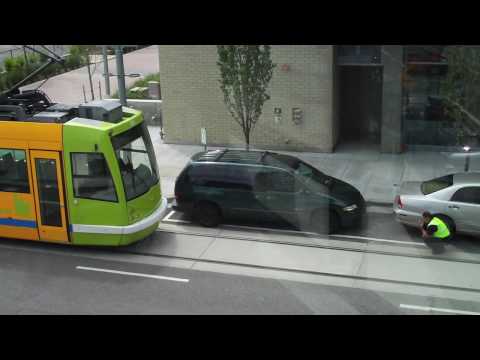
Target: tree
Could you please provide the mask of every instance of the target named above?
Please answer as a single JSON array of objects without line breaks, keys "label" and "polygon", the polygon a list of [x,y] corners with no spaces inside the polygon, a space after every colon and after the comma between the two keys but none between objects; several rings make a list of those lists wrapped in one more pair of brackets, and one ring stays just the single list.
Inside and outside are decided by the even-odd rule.
[{"label": "tree", "polygon": [[261,115],[264,103],[270,99],[267,89],[273,74],[273,70],[276,66],[271,59],[271,50],[269,45],[217,45],[218,59],[217,65],[219,66],[221,75],[220,86],[224,96],[224,101],[230,113],[234,119],[241,127],[245,137],[246,149],[250,150],[250,136]]},{"label": "tree", "polygon": [[94,69],[92,72],[91,65],[91,55],[98,53],[98,46],[96,45],[80,45],[78,49],[79,53],[79,55],[83,58],[82,62],[86,63],[89,79],[89,83],[91,94],[91,100],[95,99],[93,83],[92,75],[95,73],[96,69],[96,64],[94,65]]},{"label": "tree", "polygon": [[480,47],[476,46],[450,46],[446,48],[445,54],[448,64],[448,72],[441,84],[441,94],[447,100],[446,107],[446,112],[455,122],[457,129],[457,143],[464,144],[466,140],[465,121],[475,122],[478,128],[480,122],[478,118],[480,114]]}]

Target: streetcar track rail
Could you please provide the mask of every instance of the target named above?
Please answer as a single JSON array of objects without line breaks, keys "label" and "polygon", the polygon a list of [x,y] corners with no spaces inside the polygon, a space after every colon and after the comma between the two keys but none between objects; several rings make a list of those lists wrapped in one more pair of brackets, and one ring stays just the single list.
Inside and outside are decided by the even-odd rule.
[{"label": "streetcar track rail", "polygon": [[191,261],[195,263],[203,263],[242,267],[263,270],[269,270],[310,275],[314,275],[331,277],[356,280],[361,281],[369,281],[392,284],[403,285],[416,286],[436,289],[462,291],[473,293],[480,293],[480,289],[476,289],[446,285],[440,285],[418,282],[387,279],[354,275],[349,275],[324,272],[291,268],[286,268],[271,266],[259,265],[236,262],[218,260],[204,259],[176,256],[172,255],[154,254],[128,250],[116,249],[118,252],[128,254],[139,256],[147,256],[159,258],[180,260],[187,261]]},{"label": "streetcar track rail", "polygon": [[[442,261],[461,263],[480,265],[480,260],[474,260],[428,255],[412,254],[400,253],[387,251],[363,249],[330,245],[298,243],[293,243],[288,241],[284,241],[271,239],[261,239],[243,236],[220,235],[222,236],[190,232],[157,229],[155,233],[164,233],[202,237],[210,237],[216,240],[223,239],[254,242],[261,243],[269,243],[290,246],[306,247],[342,251],[347,251],[371,254],[376,254],[380,255],[402,257],[420,259]],[[355,239],[351,241],[368,245],[369,241],[362,241],[359,239]],[[337,240],[335,239],[321,239],[324,240]]]}]

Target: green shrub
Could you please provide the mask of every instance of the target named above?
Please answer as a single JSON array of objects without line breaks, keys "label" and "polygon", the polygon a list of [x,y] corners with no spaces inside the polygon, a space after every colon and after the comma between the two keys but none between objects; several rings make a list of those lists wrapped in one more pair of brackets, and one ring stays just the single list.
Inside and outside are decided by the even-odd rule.
[{"label": "green shrub", "polygon": [[[50,59],[44,55],[32,52],[27,54],[27,60],[26,62],[24,54],[19,55],[5,59],[4,63],[4,67],[6,74],[0,75],[0,89],[6,89],[14,85],[36,70],[41,66],[47,62]],[[52,64],[39,74],[30,79],[25,85],[51,77],[86,65],[87,57],[89,53],[93,53],[96,48],[92,45],[72,45],[69,50],[69,55],[65,60],[64,66],[58,63]]]},{"label": "green shrub", "polygon": [[16,63],[13,57],[11,57],[4,60],[4,66],[6,71],[9,72],[14,71]]},{"label": "green shrub", "polygon": [[[126,95],[128,99],[149,99],[148,94],[144,96],[143,95],[139,93],[131,92],[131,88],[132,89],[136,87],[148,87],[148,82],[151,81],[155,81],[160,82],[160,74],[158,73],[153,73],[155,74],[150,74],[141,79],[137,80],[134,84],[127,89],[127,95]],[[112,97],[115,98],[119,98],[118,93],[116,91]]]}]

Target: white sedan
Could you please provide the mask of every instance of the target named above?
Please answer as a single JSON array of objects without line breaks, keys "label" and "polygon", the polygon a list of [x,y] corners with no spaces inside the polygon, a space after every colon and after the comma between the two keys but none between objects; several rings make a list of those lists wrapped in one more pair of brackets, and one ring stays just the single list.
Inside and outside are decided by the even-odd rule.
[{"label": "white sedan", "polygon": [[448,175],[435,179],[423,182],[403,182],[400,187],[394,202],[394,210],[397,221],[406,225],[418,227],[422,217],[423,212],[428,211],[434,215],[439,216],[447,221],[454,232],[472,235],[480,236],[480,172],[472,172]]}]

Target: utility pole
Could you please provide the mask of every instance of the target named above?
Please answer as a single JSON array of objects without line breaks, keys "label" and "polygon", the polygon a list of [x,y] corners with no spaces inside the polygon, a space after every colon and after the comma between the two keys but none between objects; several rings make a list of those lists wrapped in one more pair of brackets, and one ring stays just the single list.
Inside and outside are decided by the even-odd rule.
[{"label": "utility pole", "polygon": [[123,54],[122,47],[121,45],[117,45],[115,49],[116,55],[117,72],[118,86],[118,92],[120,101],[122,105],[123,106],[127,106],[126,96],[125,75],[123,59]]},{"label": "utility pole", "polygon": [[470,155],[471,147],[469,146],[464,146],[463,149],[466,155],[465,160],[465,166],[464,170],[465,172],[469,172],[470,164]]},{"label": "utility pole", "polygon": [[93,83],[92,79],[90,57],[90,52],[88,48],[87,51],[86,55],[87,61],[87,67],[89,79],[91,94],[91,98],[92,102],[95,98],[94,93]]},{"label": "utility pole", "polygon": [[105,45],[102,46],[103,56],[104,68],[105,86],[105,90],[108,97],[112,96],[111,95],[110,88],[110,77],[108,65],[108,61],[107,46]]}]

